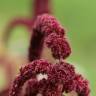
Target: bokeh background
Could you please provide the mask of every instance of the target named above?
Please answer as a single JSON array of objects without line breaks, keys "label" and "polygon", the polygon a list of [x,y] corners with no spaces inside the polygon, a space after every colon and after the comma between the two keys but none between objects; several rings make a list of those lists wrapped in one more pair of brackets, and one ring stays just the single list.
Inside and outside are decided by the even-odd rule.
[{"label": "bokeh background", "polygon": [[[76,70],[81,73],[89,80],[91,89],[91,96],[96,96],[96,0],[52,0],[51,8],[52,10],[52,14],[54,14],[60,21],[67,30],[67,35],[69,39],[70,43],[72,47],[72,51],[73,51],[71,55],[67,60],[69,62],[75,65],[76,66]],[[2,90],[6,84],[8,77],[6,79],[5,71],[6,73],[6,70],[4,66],[1,66],[4,63],[8,62],[13,64],[12,67],[15,66],[15,69],[18,70],[18,66],[22,65],[22,63],[26,63],[27,61],[28,50],[29,42],[29,36],[30,38],[28,31],[25,27],[21,26],[16,27],[13,31],[12,29],[12,33],[8,41],[8,44],[4,43],[3,41],[3,37],[4,31],[10,20],[15,17],[30,17],[33,12],[30,10],[34,10],[32,9],[32,5],[30,3],[31,0],[0,0],[0,60],[0,90]],[[2,61],[3,56],[5,58],[3,62]],[[46,54],[48,54],[47,51]]]}]

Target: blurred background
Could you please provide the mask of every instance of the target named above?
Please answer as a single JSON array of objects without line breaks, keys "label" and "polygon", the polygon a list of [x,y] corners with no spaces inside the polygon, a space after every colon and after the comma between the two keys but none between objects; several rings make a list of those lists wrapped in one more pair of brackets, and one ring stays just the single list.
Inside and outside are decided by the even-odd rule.
[{"label": "blurred background", "polygon": [[[76,71],[81,73],[89,80],[91,89],[91,95],[89,96],[96,96],[96,0],[52,0],[51,8],[52,12],[53,15],[60,20],[61,24],[65,27],[67,31],[67,35],[69,40],[72,47],[72,52],[71,56],[66,60],[76,66]],[[10,81],[9,78],[10,75],[12,74],[17,74],[18,70],[18,69],[22,64],[26,64],[27,61],[28,49],[30,37],[30,35],[27,29],[23,26],[18,26],[13,29],[9,39],[8,38],[8,42],[4,42],[3,40],[6,27],[12,18],[16,17],[30,17],[30,14],[34,13],[31,10],[33,5],[29,4],[31,0],[0,0],[0,90],[1,92],[4,88],[4,87],[8,85],[6,82]],[[6,74],[10,71],[7,71],[8,67],[9,69],[9,70],[13,69],[13,73],[8,73],[11,74],[7,76]],[[45,53],[46,56],[48,54],[46,50]],[[10,68],[9,66],[11,66],[11,69]]]}]

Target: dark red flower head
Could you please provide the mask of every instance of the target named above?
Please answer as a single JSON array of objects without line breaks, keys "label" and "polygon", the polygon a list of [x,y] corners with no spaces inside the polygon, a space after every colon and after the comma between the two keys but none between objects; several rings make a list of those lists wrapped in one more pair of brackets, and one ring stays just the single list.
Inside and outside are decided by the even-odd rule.
[{"label": "dark red flower head", "polygon": [[48,35],[54,32],[59,35],[64,36],[65,32],[65,30],[64,29],[56,19],[55,17],[48,14],[44,14],[39,16],[38,16],[34,24],[33,29],[38,31],[42,33],[43,34]]},{"label": "dark red flower head", "polygon": [[[53,65],[44,60],[36,60],[34,61],[30,64],[26,65],[25,67],[20,70],[20,75],[18,75],[16,79],[14,81],[12,89],[9,96],[19,96],[21,90],[24,84],[24,83],[28,82],[26,94],[25,96],[36,96],[38,94],[42,94],[44,96],[62,96],[63,92],[69,93],[69,92],[73,91],[77,92],[78,96],[89,96],[89,91],[90,93],[89,86],[87,80],[85,80],[82,76],[75,73],[75,69],[74,69],[73,65],[67,64],[69,63],[62,62],[58,63],[55,65]],[[44,78],[39,81],[37,77],[38,74],[45,74],[49,77],[45,78]],[[29,94],[31,95],[28,95]]]}]

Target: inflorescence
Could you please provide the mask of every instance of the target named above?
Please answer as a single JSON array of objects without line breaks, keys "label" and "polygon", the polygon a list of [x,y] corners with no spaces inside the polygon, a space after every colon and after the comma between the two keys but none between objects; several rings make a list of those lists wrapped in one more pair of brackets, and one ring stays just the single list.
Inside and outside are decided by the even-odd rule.
[{"label": "inflorescence", "polygon": [[[33,28],[33,30],[32,30],[35,35],[34,36],[31,40],[29,51],[29,60],[32,62],[28,64],[20,69],[20,73],[15,79],[13,83],[12,87],[10,91],[9,96],[22,96],[21,93],[23,89],[24,84],[26,84],[26,90],[24,96],[38,96],[39,93],[39,96],[63,96],[63,92],[68,93],[69,93],[72,91],[73,91],[77,92],[78,96],[89,96],[90,90],[88,81],[82,77],[83,76],[75,72],[75,70],[74,66],[64,61],[71,53],[71,49],[69,44],[66,38],[65,37],[66,34],[64,29],[57,20],[57,19],[52,16],[47,14],[43,14],[43,15],[38,16],[34,23]],[[47,47],[51,49],[52,55],[54,58],[59,60],[59,62],[55,64],[53,64],[46,60],[42,59],[40,59],[44,44],[46,44]],[[42,75],[44,78],[38,80],[37,76],[42,74]]]}]

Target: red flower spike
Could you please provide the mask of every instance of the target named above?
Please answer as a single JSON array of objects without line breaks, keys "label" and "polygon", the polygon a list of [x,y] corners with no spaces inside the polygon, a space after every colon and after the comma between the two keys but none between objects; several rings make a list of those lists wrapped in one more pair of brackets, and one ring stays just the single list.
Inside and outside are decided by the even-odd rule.
[{"label": "red flower spike", "polygon": [[46,42],[47,45],[50,49],[51,47],[52,54],[54,58],[58,59],[63,58],[64,59],[68,57],[71,53],[71,49],[68,43],[65,38],[63,38],[59,35],[54,34],[56,33],[52,33],[49,35],[48,36],[45,42]]},{"label": "red flower spike", "polygon": [[[40,59],[43,48],[44,40],[45,39],[50,35],[54,33],[58,35],[55,36],[59,35],[58,36],[63,38],[63,37],[65,33],[64,29],[63,28],[56,19],[57,18],[55,18],[52,16],[47,14],[43,14],[43,15],[38,16],[33,26],[33,33],[34,33],[31,39],[30,44],[29,50],[29,54],[28,58],[29,56],[29,61],[34,61],[32,60]],[[57,60],[57,58],[60,59],[61,57],[64,58],[68,57],[71,52],[70,48],[68,43],[66,41],[64,45],[63,44],[58,48],[56,44],[58,43],[57,41],[57,43],[53,42],[54,44],[52,48],[51,47],[53,55]],[[60,51],[63,52],[65,53],[63,54],[61,54]],[[65,41],[64,39],[63,41]],[[59,43],[58,45],[60,45]],[[56,55],[55,53],[56,51]],[[48,40],[47,41],[48,43]],[[61,42],[62,44],[62,41]],[[60,48],[61,47],[63,48]],[[63,56],[60,56],[61,55]]]},{"label": "red flower spike", "polygon": [[62,36],[63,37],[65,33],[65,31],[58,21],[57,22],[56,18],[48,14],[44,14],[39,16],[38,16],[33,27],[33,29],[34,29],[43,34],[48,35],[54,32],[57,34]]}]

